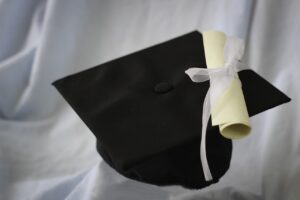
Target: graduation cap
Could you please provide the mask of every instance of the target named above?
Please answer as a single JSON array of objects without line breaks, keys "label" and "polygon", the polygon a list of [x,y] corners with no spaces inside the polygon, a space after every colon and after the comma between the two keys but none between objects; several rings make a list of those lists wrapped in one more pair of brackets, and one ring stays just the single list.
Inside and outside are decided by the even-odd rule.
[{"label": "graduation cap", "polygon": [[[199,149],[201,139],[203,102],[210,84],[208,81],[198,84],[193,83],[189,77],[184,73],[189,67],[194,66],[206,67],[205,54],[203,44],[203,38],[201,33],[195,31],[176,38],[131,54],[57,80],[53,84],[97,138],[97,150],[106,162],[119,173],[131,179],[157,185],[180,185],[187,188],[199,189],[217,182],[229,169],[232,151],[232,140],[221,136],[219,128],[208,123],[206,141],[206,154],[212,177],[211,181],[206,179],[203,172]],[[290,101],[288,97],[252,70],[248,69],[237,73],[242,84],[242,89],[249,116],[257,114],[271,108]]]}]

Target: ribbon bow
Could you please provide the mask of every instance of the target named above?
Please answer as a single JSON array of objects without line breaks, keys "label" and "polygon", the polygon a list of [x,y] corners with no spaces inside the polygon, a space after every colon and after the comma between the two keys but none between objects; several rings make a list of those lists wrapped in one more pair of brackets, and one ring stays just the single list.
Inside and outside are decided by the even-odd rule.
[{"label": "ribbon bow", "polygon": [[242,39],[231,37],[227,37],[227,39],[224,48],[225,65],[211,69],[203,68],[190,68],[184,72],[190,77],[193,82],[202,82],[210,80],[210,86],[205,97],[203,105],[202,126],[201,140],[200,149],[200,156],[205,179],[207,181],[212,180],[212,175],[208,163],[206,153],[206,134],[207,126],[211,112],[213,107],[217,101],[225,91],[229,88],[234,79],[240,80],[239,79],[237,72],[244,70],[248,68],[247,66],[240,62],[244,52],[244,44]]}]

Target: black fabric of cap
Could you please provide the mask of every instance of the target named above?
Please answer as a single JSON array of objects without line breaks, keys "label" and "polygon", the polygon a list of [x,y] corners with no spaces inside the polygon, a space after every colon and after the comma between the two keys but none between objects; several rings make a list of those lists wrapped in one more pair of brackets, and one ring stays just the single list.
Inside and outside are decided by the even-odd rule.
[{"label": "black fabric of cap", "polygon": [[[216,182],[226,173],[230,164],[232,149],[232,141],[225,138],[219,133],[219,128],[208,125],[207,141],[207,154],[208,162],[212,172],[213,180],[208,182],[205,181],[200,161],[201,122],[203,101],[209,86],[209,82],[194,84],[184,72],[191,67],[206,67],[202,36],[201,33],[195,31],[165,42],[131,54],[63,78],[56,81],[53,84],[97,138],[97,150],[108,164],[117,171],[127,177],[136,180],[157,185],[180,185],[187,188],[199,189]],[[288,97],[252,70],[246,70],[239,73],[248,110],[250,116],[254,115],[291,100]]]}]

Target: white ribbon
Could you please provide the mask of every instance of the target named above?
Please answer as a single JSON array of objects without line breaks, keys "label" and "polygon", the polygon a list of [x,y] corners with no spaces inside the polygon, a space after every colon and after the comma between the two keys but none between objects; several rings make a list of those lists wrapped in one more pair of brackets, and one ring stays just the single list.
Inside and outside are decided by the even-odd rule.
[{"label": "white ribbon", "polygon": [[240,80],[239,79],[237,72],[243,70],[247,69],[248,67],[239,61],[242,57],[244,52],[244,44],[242,39],[231,37],[227,37],[227,39],[224,48],[224,56],[226,63],[224,66],[209,69],[205,68],[190,68],[184,72],[190,77],[193,82],[202,82],[210,80],[210,86],[205,97],[203,105],[202,126],[201,140],[200,149],[200,156],[205,179],[207,181],[213,180],[211,173],[208,163],[206,153],[206,134],[207,126],[211,112],[213,106],[225,91],[229,88],[234,79]]}]

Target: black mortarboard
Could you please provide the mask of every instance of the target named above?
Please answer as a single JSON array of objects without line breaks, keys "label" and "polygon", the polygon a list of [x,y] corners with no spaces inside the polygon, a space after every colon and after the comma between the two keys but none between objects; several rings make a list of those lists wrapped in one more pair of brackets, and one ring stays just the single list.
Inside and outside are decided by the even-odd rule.
[{"label": "black mortarboard", "polygon": [[[55,81],[53,84],[85,123],[95,135],[97,139],[97,150],[108,164],[121,174],[132,179],[157,185],[181,185],[188,188],[202,188],[218,181],[229,168],[232,150],[232,141],[223,137],[219,132],[219,128],[208,125],[207,133],[207,158],[213,177],[212,181],[205,181],[200,160],[199,150],[201,130],[202,106],[205,95],[209,86],[209,82],[194,84],[184,72],[191,66],[206,66],[202,37],[200,33],[196,31],[114,60]],[[252,70],[245,70],[238,73],[242,83],[244,95],[249,115],[251,116],[291,100],[289,98]]]}]

